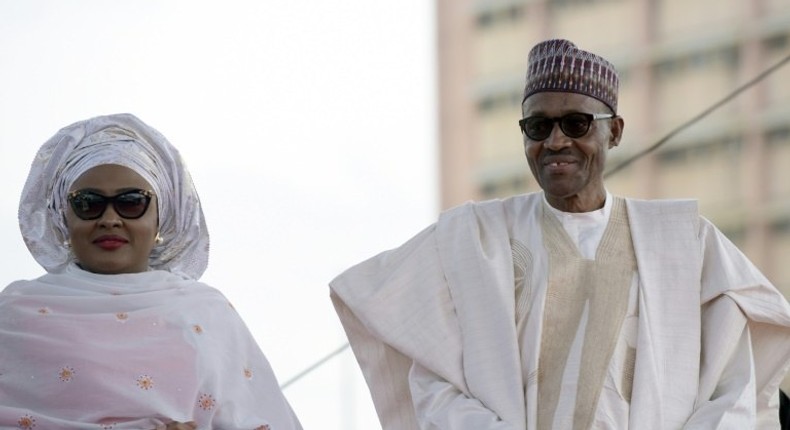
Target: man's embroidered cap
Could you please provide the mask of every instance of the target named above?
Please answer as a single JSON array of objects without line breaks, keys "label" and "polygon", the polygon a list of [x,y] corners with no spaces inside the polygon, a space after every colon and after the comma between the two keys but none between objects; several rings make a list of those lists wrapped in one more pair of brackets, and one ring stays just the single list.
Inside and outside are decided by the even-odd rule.
[{"label": "man's embroidered cap", "polygon": [[567,92],[583,94],[597,99],[603,102],[615,113],[617,112],[617,100],[619,80],[615,67],[607,60],[595,54],[578,49],[571,41],[560,39],[552,39],[540,43],[533,47],[529,54],[525,88],[522,102],[532,95],[539,92]]}]

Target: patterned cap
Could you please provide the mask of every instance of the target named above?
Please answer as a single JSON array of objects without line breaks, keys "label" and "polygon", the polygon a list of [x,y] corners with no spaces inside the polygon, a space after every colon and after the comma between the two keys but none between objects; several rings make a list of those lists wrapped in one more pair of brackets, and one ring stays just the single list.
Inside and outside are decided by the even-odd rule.
[{"label": "patterned cap", "polygon": [[609,62],[596,54],[578,49],[571,41],[560,39],[552,39],[540,43],[533,47],[528,56],[528,67],[523,101],[534,93],[550,91],[567,92],[583,94],[597,99],[605,103],[616,114],[619,79],[615,67]]}]

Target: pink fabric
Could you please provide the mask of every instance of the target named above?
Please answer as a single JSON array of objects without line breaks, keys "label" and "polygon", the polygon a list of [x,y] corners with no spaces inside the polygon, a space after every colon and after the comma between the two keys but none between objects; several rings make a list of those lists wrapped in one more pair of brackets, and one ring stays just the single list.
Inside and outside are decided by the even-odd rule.
[{"label": "pink fabric", "polygon": [[220,292],[204,284],[163,271],[115,275],[101,275],[83,271],[71,264],[62,274],[48,274],[36,280],[14,282],[0,294],[0,427],[30,429],[153,429],[172,420],[181,422],[196,421],[201,429],[254,429],[291,430],[302,429],[280,389],[270,366],[235,310]]}]

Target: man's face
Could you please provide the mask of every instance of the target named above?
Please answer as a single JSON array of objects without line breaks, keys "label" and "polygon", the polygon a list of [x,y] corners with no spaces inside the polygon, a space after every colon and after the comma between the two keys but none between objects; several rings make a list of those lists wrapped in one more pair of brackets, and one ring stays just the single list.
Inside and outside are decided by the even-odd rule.
[{"label": "man's face", "polygon": [[[622,117],[592,121],[586,134],[580,137],[572,138],[565,135],[556,122],[548,138],[541,140],[534,140],[523,134],[526,157],[532,173],[545,193],[548,201],[553,207],[568,212],[588,212],[601,208],[605,200],[605,192],[603,178],[607,150],[618,144],[622,135],[623,123]],[[550,92],[542,92],[529,96],[522,105],[523,117],[538,116],[553,118],[563,116],[570,113],[611,114],[611,110],[606,105],[594,98],[574,93]]]}]

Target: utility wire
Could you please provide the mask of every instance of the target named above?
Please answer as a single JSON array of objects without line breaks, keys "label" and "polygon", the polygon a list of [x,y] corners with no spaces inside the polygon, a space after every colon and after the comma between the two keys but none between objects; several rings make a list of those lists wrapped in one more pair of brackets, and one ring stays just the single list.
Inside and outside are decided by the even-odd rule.
[{"label": "utility wire", "polygon": [[604,179],[621,170],[637,160],[654,151],[685,129],[696,123],[736,97],[745,90],[753,86],[783,66],[790,61],[790,54],[788,56],[764,71],[756,77],[744,84],[728,95],[699,114],[671,131],[652,145],[620,163],[604,174]]},{"label": "utility wire", "polygon": [[[605,179],[606,178],[618,172],[632,163],[657,149],[665,143],[685,129],[696,123],[736,97],[746,90],[758,83],[790,61],[790,54],[777,63],[764,71],[751,80],[739,87],[731,93],[702,112],[686,122],[677,127],[649,147],[643,150],[622,162],[604,174]],[[339,354],[346,350],[351,344],[346,343],[293,377],[281,385],[281,390],[286,388]]]},{"label": "utility wire", "polygon": [[346,343],[321,359],[312,365],[291,378],[285,382],[279,387],[282,389],[284,389],[319,367],[331,359],[335,356],[341,353],[351,345],[347,342]]}]

